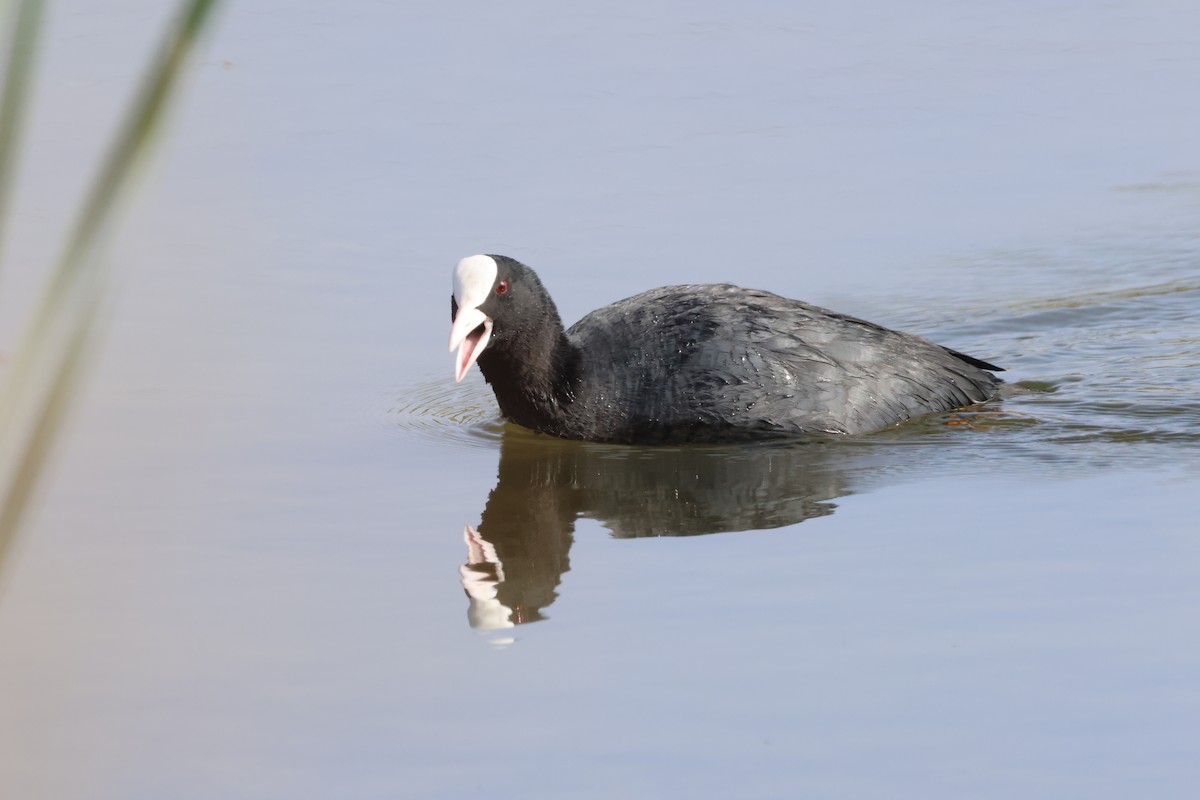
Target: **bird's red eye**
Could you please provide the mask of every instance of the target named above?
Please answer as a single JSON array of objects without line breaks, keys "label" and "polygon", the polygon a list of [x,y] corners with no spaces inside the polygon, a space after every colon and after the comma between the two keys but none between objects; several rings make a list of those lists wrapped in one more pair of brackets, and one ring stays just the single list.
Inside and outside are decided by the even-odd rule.
[{"label": "bird's red eye", "polygon": [[496,294],[505,294],[508,290],[508,285],[506,281],[500,281],[496,287]]}]

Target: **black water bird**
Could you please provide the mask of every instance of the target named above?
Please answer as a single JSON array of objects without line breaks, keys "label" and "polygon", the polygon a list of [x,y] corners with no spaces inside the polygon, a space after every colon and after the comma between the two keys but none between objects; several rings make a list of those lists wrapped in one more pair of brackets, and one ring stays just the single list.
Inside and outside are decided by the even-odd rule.
[{"label": "black water bird", "polygon": [[462,259],[454,269],[450,350],[456,350],[456,381],[476,362],[495,393],[503,417],[519,425],[560,438],[617,443],[709,442],[768,437],[868,433],[920,416],[988,401],[997,394],[999,367],[913,335],[771,293],[727,284],[670,286],[651,290],[598,309],[565,330],[553,301],[533,270],[508,256],[478,255]]}]

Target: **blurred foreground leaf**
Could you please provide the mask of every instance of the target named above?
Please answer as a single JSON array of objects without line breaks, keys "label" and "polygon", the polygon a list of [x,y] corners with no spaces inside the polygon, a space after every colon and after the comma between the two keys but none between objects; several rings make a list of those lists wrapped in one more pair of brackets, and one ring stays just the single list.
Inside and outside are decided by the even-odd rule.
[{"label": "blurred foreground leaf", "polygon": [[[0,97],[0,256],[2,258],[9,197],[11,196],[13,160],[17,149],[20,131],[18,122],[22,118],[40,22],[42,5],[41,0],[20,0],[12,10],[12,25],[3,44],[7,47],[8,55]],[[0,0],[0,15],[6,10]]]},{"label": "blurred foreground leaf", "polygon": [[[0,569],[12,545],[80,379],[108,269],[101,253],[130,194],[140,167],[145,163],[168,103],[175,94],[197,40],[209,22],[218,0],[185,0],[163,36],[159,52],[143,77],[141,90],[133,102],[85,200],[61,254],[53,266],[40,299],[0,386]],[[29,82],[41,0],[17,0],[0,108],[0,217],[6,216],[5,202],[12,184],[12,163],[22,121],[23,98]]]}]

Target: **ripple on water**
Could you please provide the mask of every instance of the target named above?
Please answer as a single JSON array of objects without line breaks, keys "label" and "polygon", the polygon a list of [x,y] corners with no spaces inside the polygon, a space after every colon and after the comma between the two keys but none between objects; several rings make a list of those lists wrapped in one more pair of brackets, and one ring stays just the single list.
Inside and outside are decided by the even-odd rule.
[{"label": "ripple on water", "polygon": [[506,425],[498,414],[494,398],[489,387],[479,383],[455,384],[443,376],[424,380],[388,391],[388,403],[383,424],[403,434],[434,440],[441,444],[493,448],[499,443]]},{"label": "ripple on water", "polygon": [[1200,441],[1200,337],[1194,324],[1200,313],[1200,282],[1192,278],[1026,300],[1014,314],[1000,314],[976,326],[975,334],[987,344],[982,348],[1011,370],[1007,376],[1013,391],[1006,398],[1006,408],[1038,420],[1036,435],[1047,451],[1078,445],[1182,445],[1192,450]]}]

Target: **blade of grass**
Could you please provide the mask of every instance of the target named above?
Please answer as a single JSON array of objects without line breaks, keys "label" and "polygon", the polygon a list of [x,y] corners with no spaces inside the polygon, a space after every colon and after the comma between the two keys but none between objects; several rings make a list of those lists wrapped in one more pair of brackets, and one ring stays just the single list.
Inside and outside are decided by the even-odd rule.
[{"label": "blade of grass", "polygon": [[[18,0],[12,12],[12,29],[7,40],[8,56],[0,98],[0,258],[2,258],[8,203],[15,180],[11,171],[20,135],[20,124],[31,75],[42,8],[42,0]],[[0,6],[0,17],[7,10]]]},{"label": "blade of grass", "polygon": [[219,0],[187,0],[165,34],[159,55],[147,72],[143,84],[86,199],[70,237],[49,278],[40,301],[31,318],[0,393],[0,564],[16,537],[23,516],[78,381],[78,373],[86,366],[82,355],[94,325],[106,264],[99,254],[131,189],[139,168],[143,166],[166,107],[181,79],[188,57],[212,16]]},{"label": "blade of grass", "polygon": [[28,446],[20,454],[12,479],[0,504],[0,567],[14,540],[38,480],[72,399],[78,387],[98,303],[98,297],[93,297],[92,302],[83,311],[57,371],[54,375],[28,441]]}]

